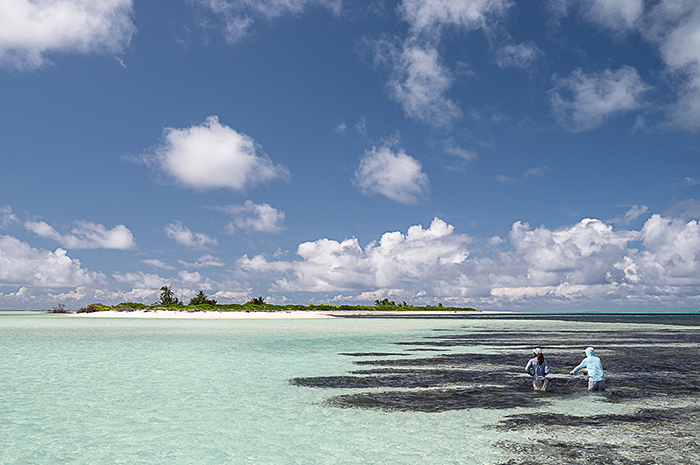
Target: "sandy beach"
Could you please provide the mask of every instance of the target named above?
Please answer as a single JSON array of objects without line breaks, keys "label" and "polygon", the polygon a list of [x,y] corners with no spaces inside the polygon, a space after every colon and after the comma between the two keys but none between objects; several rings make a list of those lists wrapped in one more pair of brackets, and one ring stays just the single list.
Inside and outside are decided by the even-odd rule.
[{"label": "sandy beach", "polygon": [[356,311],[352,310],[344,311],[278,311],[268,312],[218,311],[201,311],[195,312],[185,311],[163,310],[120,312],[111,310],[91,313],[75,313],[70,316],[82,318],[160,318],[183,319],[316,319],[331,318],[350,315],[357,316],[378,316],[443,315],[491,313],[506,313],[500,312],[449,311],[419,311],[415,312],[405,311],[400,312],[390,311]]}]

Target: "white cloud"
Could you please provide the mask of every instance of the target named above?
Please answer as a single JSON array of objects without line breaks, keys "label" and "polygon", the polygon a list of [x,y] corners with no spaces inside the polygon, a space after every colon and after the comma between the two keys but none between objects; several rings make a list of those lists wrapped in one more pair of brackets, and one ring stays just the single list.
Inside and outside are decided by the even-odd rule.
[{"label": "white cloud", "polygon": [[335,128],[335,132],[339,135],[344,135],[347,129],[347,125],[343,122],[341,122],[337,124]]},{"label": "white cloud", "polygon": [[361,135],[364,136],[368,135],[367,134],[367,119],[365,115],[361,116],[358,122],[355,126],[356,131]]},{"label": "white cloud", "polygon": [[[525,179],[539,177],[543,177],[551,169],[546,166],[541,166],[527,169],[522,173],[522,178]],[[497,175],[496,179],[499,183],[504,184],[513,184],[519,182],[519,178],[507,176],[508,175]]]},{"label": "white cloud", "polygon": [[216,257],[208,254],[198,258],[194,263],[190,263],[183,261],[178,262],[184,266],[200,268],[203,267],[221,267],[225,266],[225,263]]},{"label": "white cloud", "polygon": [[269,261],[260,255],[251,259],[243,256],[238,265],[245,271],[254,273],[291,274],[276,281],[275,288],[284,291],[332,292],[341,291],[364,291],[391,288],[398,288],[407,283],[422,284],[427,277],[448,276],[454,267],[465,261],[470,252],[464,247],[471,240],[467,235],[454,234],[454,227],[435,217],[429,228],[425,229],[420,225],[410,227],[406,234],[397,231],[383,234],[379,242],[371,242],[363,249],[356,238],[339,241],[324,239],[300,244],[297,251],[301,261]]},{"label": "white cloud", "polygon": [[544,176],[550,169],[548,166],[541,166],[539,167],[532,168],[526,169],[523,173],[523,178],[540,177]]},{"label": "white cloud", "polygon": [[102,248],[107,249],[130,250],[136,247],[131,231],[123,225],[118,225],[111,229],[108,229],[103,225],[85,221],[77,222],[75,227],[71,229],[70,234],[61,234],[57,230],[47,223],[43,221],[28,221],[24,223],[26,229],[42,237],[54,240],[58,242],[64,247],[72,249],[93,249]]},{"label": "white cloud", "polygon": [[355,174],[355,183],[364,194],[379,194],[398,202],[405,203],[413,203],[428,190],[428,178],[422,170],[421,164],[402,150],[395,153],[390,148],[385,146],[378,149],[374,147],[365,153]]},{"label": "white cloud", "polygon": [[495,59],[498,66],[502,68],[515,67],[513,68],[527,69],[531,67],[537,59],[543,56],[542,50],[533,43],[524,43],[520,44],[506,44],[497,49]]},{"label": "white cloud", "polygon": [[445,147],[445,153],[452,155],[461,159],[466,162],[470,162],[477,159],[477,154],[471,150],[467,150],[453,144],[451,140],[446,142]]},{"label": "white cloud", "polygon": [[[374,43],[374,62],[385,64],[390,70],[388,89],[390,96],[401,105],[407,117],[415,119],[435,127],[446,127],[462,116],[459,105],[447,95],[454,80],[452,71],[442,61],[437,48],[447,30],[468,31],[481,28],[488,29],[501,19],[513,3],[508,0],[477,0],[463,1],[441,0],[403,0],[397,8],[398,16],[409,24],[409,33],[403,40],[393,37],[385,38]],[[521,50],[521,59],[525,51]]]},{"label": "white cloud", "polygon": [[262,151],[260,146],[250,137],[220,123],[217,116],[210,116],[202,124],[183,129],[169,128],[164,129],[164,143],[156,148],[154,156],[145,158],[149,162],[154,162],[166,173],[185,186],[196,189],[222,188],[238,191],[289,175],[287,169],[279,165],[275,165]]},{"label": "white cloud", "polygon": [[665,218],[655,213],[645,224],[641,232],[641,240],[646,250],[640,252],[632,251],[629,256],[628,264],[634,264],[636,280],[646,284],[660,286],[700,286],[700,226],[696,220],[686,221],[679,218]]},{"label": "white cloud", "polygon": [[49,294],[58,301],[62,302],[68,300],[80,301],[85,298],[88,294],[89,290],[84,287],[79,287],[71,291],[60,293],[55,295]]},{"label": "white cloud", "polygon": [[195,233],[178,221],[166,225],[165,229],[166,235],[185,247],[196,249],[203,249],[217,244],[217,240],[203,233]]},{"label": "white cloud", "polygon": [[461,111],[456,103],[445,95],[452,84],[453,79],[450,70],[441,64],[439,54],[435,48],[409,42],[404,44],[401,50],[394,50],[387,56],[391,58],[392,75],[388,84],[390,94],[402,107],[407,116],[436,127],[445,126],[462,116]]},{"label": "white cloud", "polygon": [[195,271],[196,272],[190,272],[183,270],[178,273],[178,276],[183,284],[200,284],[203,279],[200,273]]},{"label": "white cloud", "polygon": [[559,21],[572,11],[577,11],[583,18],[615,35],[629,31],[639,26],[643,19],[644,7],[644,0],[549,0],[548,5],[554,21]]},{"label": "white cloud", "polygon": [[221,303],[222,301],[237,302],[245,302],[251,299],[251,295],[252,289],[248,288],[246,290],[238,291],[219,291],[210,296],[216,299]]},{"label": "white cloud", "polygon": [[249,232],[261,232],[274,233],[281,232],[284,228],[285,213],[272,207],[268,203],[258,204],[248,200],[242,205],[231,205],[220,208],[233,218],[229,225],[229,232],[233,233],[237,230],[241,230]]},{"label": "white cloud", "polygon": [[103,275],[82,268],[78,260],[70,258],[65,250],[58,248],[54,252],[34,248],[16,238],[9,236],[0,236],[0,285],[7,286],[24,286],[30,288],[42,287],[55,288],[93,285],[102,281]]},{"label": "white cloud", "polygon": [[549,0],[550,12],[556,22],[572,12],[576,12],[584,18],[616,36],[636,32],[656,47],[666,67],[668,77],[678,92],[678,99],[670,105],[665,105],[669,115],[668,124],[673,127],[693,131],[700,129],[700,3],[694,0],[662,0],[655,2],[645,2],[640,0]]},{"label": "white cloud", "polygon": [[444,149],[446,154],[451,155],[457,159],[457,163],[451,163],[447,167],[448,169],[457,170],[464,170],[467,164],[472,162],[478,158],[475,151],[464,149],[457,145],[455,145],[451,139],[444,141],[445,148]]},{"label": "white cloud", "polygon": [[486,27],[494,18],[499,18],[514,4],[509,0],[474,0],[464,1],[442,0],[405,0],[398,6],[398,11],[402,18],[410,24],[411,30],[414,35],[436,35],[441,33],[443,29],[450,27],[468,30]]},{"label": "white cloud", "polygon": [[225,36],[229,44],[238,42],[250,33],[253,26],[258,20],[262,19],[268,22],[285,15],[299,14],[309,7],[318,6],[326,8],[336,15],[340,13],[342,0],[192,0],[196,3],[214,13],[218,19],[224,22]]},{"label": "white cloud", "polygon": [[663,61],[673,73],[675,78],[679,80],[681,88],[677,102],[670,109],[672,122],[675,126],[688,130],[697,130],[700,126],[700,3],[692,0],[662,0],[649,12],[648,21],[642,32],[654,43],[658,44]]},{"label": "white cloud", "polygon": [[450,155],[455,158],[448,161],[448,163],[445,167],[449,170],[458,171],[464,171],[467,165],[478,158],[477,153],[471,150],[468,150],[454,144],[452,140],[450,139],[444,141],[444,150],[446,154]]},{"label": "white cloud", "polygon": [[164,262],[158,259],[145,259],[147,260],[142,260],[142,263],[158,268],[169,270],[175,270],[175,267]]},{"label": "white cloud", "polygon": [[499,174],[496,178],[497,182],[501,183],[502,184],[512,184],[518,182],[518,179],[504,175]]},{"label": "white cloud", "polygon": [[510,235],[511,244],[528,265],[527,273],[528,281],[531,285],[545,286],[558,285],[563,281],[569,284],[581,285],[606,283],[607,274],[626,249],[628,243],[637,237],[636,232],[624,231],[614,231],[612,227],[596,219],[585,219],[574,226],[553,231],[542,226],[531,231],[527,223],[516,222],[513,226]]},{"label": "white cloud", "polygon": [[[198,289],[221,290],[212,296],[220,301],[227,296],[241,301],[253,295],[249,282],[272,282],[269,288],[255,292],[280,302],[289,300],[287,293],[325,293],[337,301],[371,302],[384,296],[417,304],[443,303],[481,308],[553,307],[574,308],[578,305],[643,309],[664,304],[689,306],[700,297],[700,223],[683,217],[652,215],[639,231],[619,229],[592,217],[555,230],[542,226],[534,228],[523,222],[514,223],[508,238],[493,237],[477,243],[469,236],[456,233],[454,227],[436,217],[427,229],[420,225],[412,226],[405,232],[389,232],[363,246],[355,237],[337,241],[325,238],[299,244],[296,259],[286,259],[284,255],[241,257],[233,268],[245,284],[230,282],[215,282],[202,270],[179,270],[175,279],[142,272],[117,272],[112,275],[113,284],[128,290],[110,289],[102,275],[85,270],[62,249],[52,252],[35,249],[13,237],[0,236],[0,286],[12,286],[17,292],[0,294],[2,301],[12,305],[34,305],[41,299],[50,302],[58,300],[116,302],[126,300],[138,301],[157,298],[157,290],[163,285],[179,286],[175,293],[187,297]],[[205,254],[193,264],[181,263],[187,267],[221,267],[223,262]],[[634,206],[623,217],[640,218],[647,210],[642,206]],[[42,288],[71,288],[59,294],[36,294]],[[149,261],[154,265],[163,265],[158,261]]]},{"label": "white cloud", "polygon": [[132,21],[133,11],[133,0],[63,0],[43,1],[21,0],[4,0],[0,5],[0,64],[13,67],[20,70],[33,70],[46,63],[46,54],[58,52],[99,53],[121,53],[128,45],[136,30]]},{"label": "white cloud", "polygon": [[673,216],[680,215],[684,217],[696,218],[696,219],[700,218],[700,199],[687,199],[685,200],[677,201],[668,208],[670,215],[667,214],[666,216]]},{"label": "white cloud", "polygon": [[589,20],[611,31],[622,31],[631,29],[637,26],[642,17],[644,6],[643,0],[588,0],[580,6]]},{"label": "white cloud", "polygon": [[3,206],[5,207],[0,207],[0,228],[6,228],[11,225],[19,223],[18,217],[13,213],[12,209],[8,206]]},{"label": "white cloud", "polygon": [[629,66],[624,66],[615,71],[607,70],[600,73],[585,74],[581,69],[574,70],[568,78],[554,77],[554,87],[548,93],[554,116],[561,125],[570,130],[576,132],[593,129],[601,125],[605,119],[619,113],[637,109],[641,106],[641,96],[649,88],[642,80],[635,69]]},{"label": "white cloud", "polygon": [[634,205],[621,217],[619,217],[608,220],[608,223],[614,224],[618,224],[624,226],[628,225],[648,211],[648,207],[643,205]]},{"label": "white cloud", "polygon": [[161,287],[169,284],[169,280],[162,278],[155,274],[149,274],[142,272],[127,273],[116,272],[112,276],[117,283],[125,283],[130,285],[135,288],[157,290]]}]

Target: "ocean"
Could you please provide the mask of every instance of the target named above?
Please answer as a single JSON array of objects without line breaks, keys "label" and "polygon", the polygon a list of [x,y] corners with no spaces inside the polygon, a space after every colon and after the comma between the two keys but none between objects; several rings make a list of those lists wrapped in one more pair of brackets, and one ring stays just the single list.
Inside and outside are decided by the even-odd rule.
[{"label": "ocean", "polygon": [[[251,320],[94,319],[30,312],[0,312],[0,464],[475,464],[570,464],[611,463],[700,464],[700,378],[700,314],[526,314],[417,317]],[[585,347],[594,346],[606,369],[607,392],[588,394],[585,376],[567,373],[582,360]],[[551,369],[552,392],[534,392],[524,368],[535,347],[542,347]]]}]

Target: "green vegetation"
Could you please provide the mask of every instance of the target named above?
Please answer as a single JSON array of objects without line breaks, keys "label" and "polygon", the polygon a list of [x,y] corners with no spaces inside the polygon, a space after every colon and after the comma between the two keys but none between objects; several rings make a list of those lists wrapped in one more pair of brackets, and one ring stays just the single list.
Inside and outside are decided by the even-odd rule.
[{"label": "green vegetation", "polygon": [[[277,305],[267,303],[262,296],[252,298],[243,304],[219,304],[216,300],[209,298],[201,289],[186,305],[176,297],[169,286],[162,286],[160,290],[160,300],[151,305],[134,302],[124,302],[114,306],[109,306],[99,303],[94,303],[78,310],[77,313],[90,313],[109,310],[124,312],[129,312],[137,310],[149,311],[164,310],[176,310],[192,312],[203,311],[264,311],[268,312],[285,311],[398,311],[478,311],[473,308],[467,307],[445,307],[441,302],[434,306],[414,306],[403,301],[399,304],[387,298],[376,300],[374,306],[360,305],[341,305],[321,304],[299,305]],[[56,313],[69,313],[65,306],[60,305],[49,311]]]},{"label": "green vegetation", "polygon": [[213,299],[209,299],[204,292],[200,290],[196,296],[190,300],[188,306],[199,306],[203,305],[212,306],[216,306],[217,301]]},{"label": "green vegetation", "polygon": [[161,306],[165,306],[182,305],[182,302],[177,299],[169,286],[164,286],[159,290],[161,291],[160,296],[160,300],[153,305]]},{"label": "green vegetation", "polygon": [[263,297],[259,296],[261,297],[254,298],[247,302],[246,305],[260,306],[265,305],[266,305],[266,303],[263,298]]}]

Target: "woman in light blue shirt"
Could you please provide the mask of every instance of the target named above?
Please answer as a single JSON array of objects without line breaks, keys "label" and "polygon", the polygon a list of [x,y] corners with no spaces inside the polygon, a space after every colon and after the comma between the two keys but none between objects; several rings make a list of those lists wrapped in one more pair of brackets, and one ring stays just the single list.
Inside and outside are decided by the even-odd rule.
[{"label": "woman in light blue shirt", "polygon": [[527,373],[533,376],[533,389],[541,391],[546,391],[548,388],[549,381],[546,377],[549,372],[549,368],[547,362],[544,358],[543,352],[539,347],[533,350],[535,357],[528,361],[525,369]]},{"label": "woman in light blue shirt", "polygon": [[572,375],[583,369],[587,370],[589,378],[588,387],[588,391],[605,391],[605,379],[603,366],[601,361],[595,354],[594,347],[589,347],[584,351],[587,357],[575,368],[570,373]]}]

